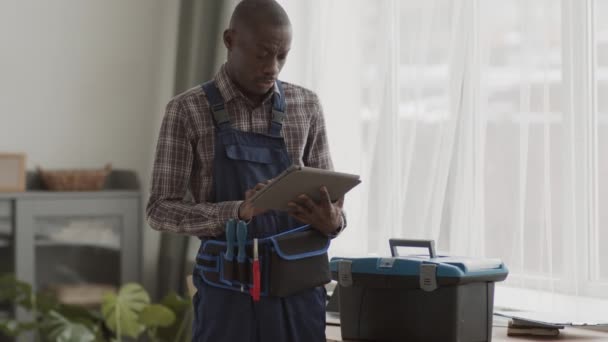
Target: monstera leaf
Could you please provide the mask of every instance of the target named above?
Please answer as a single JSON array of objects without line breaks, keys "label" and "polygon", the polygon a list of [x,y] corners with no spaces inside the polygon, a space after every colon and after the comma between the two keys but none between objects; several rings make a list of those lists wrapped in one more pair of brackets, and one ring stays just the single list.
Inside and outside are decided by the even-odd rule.
[{"label": "monstera leaf", "polygon": [[8,320],[6,321],[1,321],[0,324],[0,332],[7,336],[12,337],[14,337],[18,335],[20,331],[20,323],[15,320]]},{"label": "monstera leaf", "polygon": [[156,335],[163,341],[174,341],[176,342],[191,341],[190,332],[191,334],[192,312],[192,303],[190,299],[182,297],[172,291],[161,300],[161,304],[171,309],[176,314],[176,320],[172,325],[165,327],[161,327],[156,331]]},{"label": "monstera leaf", "polygon": [[191,308],[192,303],[190,299],[186,299],[180,296],[174,292],[171,292],[161,300],[161,304],[169,308],[177,314],[179,314]]},{"label": "monstera leaf", "polygon": [[44,292],[40,292],[35,294],[35,298],[36,308],[39,312],[45,314],[51,311],[58,311],[59,303],[56,297],[52,293]]},{"label": "monstera leaf", "polygon": [[56,311],[49,311],[42,328],[46,332],[46,336],[49,341],[64,342],[92,342],[96,340],[95,332],[91,330],[86,326],[80,323],[71,322]]},{"label": "monstera leaf", "polygon": [[81,306],[65,304],[61,304],[57,306],[56,311],[68,320],[72,322],[81,324],[87,327],[92,331],[99,331],[99,323],[103,322],[103,318],[99,312],[95,310],[87,309]]},{"label": "monstera leaf", "polygon": [[38,326],[37,322],[19,322],[15,320],[7,320],[5,321],[0,321],[0,332],[7,336],[12,337],[19,336],[23,332],[33,330],[37,328]]},{"label": "monstera leaf", "polygon": [[141,285],[133,283],[123,285],[117,294],[110,292],[104,296],[102,306],[102,313],[107,327],[119,337],[125,335],[135,338],[137,338],[145,328],[139,322],[138,317],[142,310],[150,304],[150,299],[148,294]]},{"label": "monstera leaf", "polygon": [[31,285],[21,281],[17,280],[15,276],[11,274],[8,274],[0,276],[0,302],[11,301],[28,309],[32,309],[32,292]]},{"label": "monstera leaf", "polygon": [[157,328],[155,327],[167,327],[172,325],[175,321],[176,317],[173,311],[163,305],[159,304],[154,304],[148,306],[144,308],[140,314],[139,319],[140,323],[141,323],[147,327]]}]

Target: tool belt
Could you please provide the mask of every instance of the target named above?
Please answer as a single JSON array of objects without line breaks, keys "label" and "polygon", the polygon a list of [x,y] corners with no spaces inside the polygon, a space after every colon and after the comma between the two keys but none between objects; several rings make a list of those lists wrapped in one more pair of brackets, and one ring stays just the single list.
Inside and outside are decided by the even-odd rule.
[{"label": "tool belt", "polygon": [[[327,252],[330,244],[330,239],[308,226],[304,226],[262,239],[258,239],[259,259],[261,278],[261,284],[260,295],[265,296],[286,297],[307,289],[328,283],[331,279],[329,268]],[[252,266],[253,244],[250,239],[246,244],[246,259],[240,264],[235,256],[229,260],[226,256],[227,242],[207,239],[199,251],[196,268],[204,282],[212,286],[243,292],[248,291],[253,285]]]}]

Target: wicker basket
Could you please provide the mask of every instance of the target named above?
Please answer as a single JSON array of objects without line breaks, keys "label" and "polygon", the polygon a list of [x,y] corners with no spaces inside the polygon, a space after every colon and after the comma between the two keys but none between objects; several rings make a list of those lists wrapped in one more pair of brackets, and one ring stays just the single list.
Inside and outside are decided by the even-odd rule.
[{"label": "wicker basket", "polygon": [[95,191],[103,189],[104,184],[107,177],[111,171],[111,165],[107,164],[103,169],[99,169],[87,170],[83,169],[79,170],[42,170],[39,166],[37,170],[46,189],[53,191]]}]

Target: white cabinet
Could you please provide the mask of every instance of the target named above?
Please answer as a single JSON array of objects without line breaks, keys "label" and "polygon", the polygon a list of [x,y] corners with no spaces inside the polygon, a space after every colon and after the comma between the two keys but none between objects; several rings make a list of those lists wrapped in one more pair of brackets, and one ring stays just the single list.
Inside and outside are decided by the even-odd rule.
[{"label": "white cabinet", "polygon": [[[14,273],[18,279],[32,284],[35,290],[65,286],[89,284],[108,285],[118,288],[123,283],[132,281],[141,282],[142,235],[141,228],[141,195],[138,189],[129,189],[116,189],[91,192],[55,192],[36,190],[19,193],[10,193],[0,194],[0,273]],[[12,308],[0,303],[0,318],[8,315],[12,316]],[[16,317],[20,320],[29,320],[24,311],[16,310]]]}]

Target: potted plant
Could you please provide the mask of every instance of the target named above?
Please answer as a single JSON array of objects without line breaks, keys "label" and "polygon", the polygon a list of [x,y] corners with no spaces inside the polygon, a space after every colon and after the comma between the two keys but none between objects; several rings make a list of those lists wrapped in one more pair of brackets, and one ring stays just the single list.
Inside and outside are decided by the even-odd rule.
[{"label": "potted plant", "polygon": [[51,294],[44,292],[33,292],[30,284],[18,280],[12,275],[1,275],[0,280],[0,302],[9,302],[28,311],[33,319],[27,322],[20,322],[13,319],[0,320],[0,333],[12,337],[32,331],[39,341],[82,342],[109,342],[129,340],[136,340],[145,335],[150,342],[191,341],[192,308],[190,300],[173,293],[168,294],[158,303],[151,303],[149,295],[141,285],[134,283],[125,284],[116,292],[109,292],[104,295],[100,309],[90,309],[78,306],[62,304]]}]

